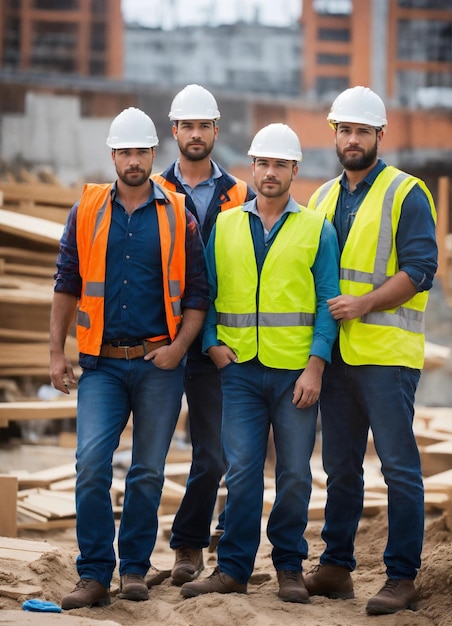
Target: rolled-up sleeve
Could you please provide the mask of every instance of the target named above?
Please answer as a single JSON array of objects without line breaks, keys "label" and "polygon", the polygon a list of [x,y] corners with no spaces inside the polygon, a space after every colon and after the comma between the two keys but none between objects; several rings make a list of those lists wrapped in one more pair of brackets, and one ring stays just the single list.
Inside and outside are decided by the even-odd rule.
[{"label": "rolled-up sleeve", "polygon": [[77,210],[79,202],[77,202],[70,211],[60,241],[59,248],[59,252],[56,260],[57,270],[54,276],[54,292],[60,292],[69,293],[79,298],[81,294],[82,284],[82,279],[79,272],[79,260],[77,248],[76,231]]},{"label": "rolled-up sleeve", "polygon": [[317,301],[313,340],[311,346],[310,355],[319,357],[330,363],[332,348],[337,336],[338,328],[337,323],[331,315],[327,302],[331,298],[340,295],[339,278],[339,249],[336,232],[331,223],[325,220],[320,239],[319,248],[312,269],[314,279]]},{"label": "rolled-up sleeve", "polygon": [[397,253],[399,265],[399,269],[407,273],[418,292],[429,290],[432,286],[438,263],[438,251],[436,237],[435,223],[427,196],[420,186],[416,185],[407,195],[403,203],[396,238]]}]

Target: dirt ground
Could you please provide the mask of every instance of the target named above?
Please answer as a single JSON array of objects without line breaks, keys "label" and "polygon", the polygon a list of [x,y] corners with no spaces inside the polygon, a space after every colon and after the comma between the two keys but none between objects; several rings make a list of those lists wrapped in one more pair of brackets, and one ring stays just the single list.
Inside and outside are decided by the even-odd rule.
[{"label": "dirt ground", "polygon": [[[404,611],[392,616],[368,617],[365,612],[366,601],[384,584],[385,576],[382,558],[387,532],[386,513],[362,519],[356,541],[357,570],[353,573],[356,599],[345,601],[314,597],[308,605],[285,603],[278,599],[275,572],[271,562],[270,545],[263,531],[254,572],[246,595],[227,595],[211,594],[191,599],[182,599],[178,587],[171,585],[168,579],[151,589],[149,601],[135,603],[117,598],[118,579],[117,570],[112,583],[112,602],[110,607],[74,610],[60,614],[27,613],[22,610],[23,596],[15,599],[0,595],[0,625],[7,624],[47,626],[56,625],[93,626],[99,621],[107,626],[299,626],[362,626],[368,623],[377,623],[382,626],[452,626],[452,532],[447,526],[445,517],[439,514],[428,514],[426,521],[423,563],[417,581],[420,592],[420,599],[417,612]],[[59,549],[55,552],[49,551],[33,562],[5,560],[0,557],[0,586],[25,583],[39,586],[42,592],[35,597],[60,603],[62,596],[71,591],[77,579],[74,562],[78,553],[74,529],[42,532],[20,530],[19,538],[48,542]],[[321,522],[309,522],[306,535],[310,548],[309,559],[305,564],[306,570],[317,563],[323,545],[320,538]],[[169,548],[167,538],[160,533],[152,559],[153,568],[167,570],[172,567],[173,553]],[[216,556],[206,550],[204,556],[206,568],[202,575],[209,575],[216,564]]]}]

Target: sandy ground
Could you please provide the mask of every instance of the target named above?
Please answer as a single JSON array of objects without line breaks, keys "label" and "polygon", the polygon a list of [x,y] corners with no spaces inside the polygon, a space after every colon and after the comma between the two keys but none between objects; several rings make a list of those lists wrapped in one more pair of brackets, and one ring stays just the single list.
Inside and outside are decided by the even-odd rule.
[{"label": "sandy ground", "polygon": [[[445,517],[439,514],[427,516],[422,568],[416,581],[421,594],[417,612],[404,611],[392,616],[368,617],[365,612],[366,601],[384,584],[385,574],[381,556],[385,545],[387,529],[385,512],[377,516],[363,519],[358,532],[356,544],[357,568],[353,575],[356,599],[345,601],[314,597],[308,605],[285,603],[278,599],[276,579],[270,556],[271,548],[265,534],[265,523],[254,572],[246,595],[233,594],[229,595],[211,594],[192,599],[183,599],[178,588],[167,579],[157,586],[152,587],[148,601],[135,603],[117,598],[118,579],[117,570],[112,583],[112,602],[110,607],[74,610],[60,614],[27,613],[22,610],[23,597],[11,598],[0,595],[0,625],[9,624],[47,626],[73,624],[77,626],[94,626],[98,619],[107,626],[119,625],[130,626],[296,626],[362,626],[369,623],[385,626],[452,626],[452,532],[447,526]],[[58,603],[64,595],[72,590],[77,579],[74,563],[77,551],[74,529],[56,531],[21,531],[19,538],[43,541],[59,548],[56,552],[49,551],[33,562],[7,560],[0,557],[0,587],[25,583],[38,586],[43,591],[35,596]],[[321,522],[309,522],[306,535],[310,548],[309,559],[305,564],[305,570],[316,564],[323,545],[320,538]],[[167,538],[160,533],[152,559],[153,568],[167,570],[172,567],[173,553],[169,548]],[[204,557],[206,567],[203,576],[209,576],[216,564],[216,555],[205,551]]]}]

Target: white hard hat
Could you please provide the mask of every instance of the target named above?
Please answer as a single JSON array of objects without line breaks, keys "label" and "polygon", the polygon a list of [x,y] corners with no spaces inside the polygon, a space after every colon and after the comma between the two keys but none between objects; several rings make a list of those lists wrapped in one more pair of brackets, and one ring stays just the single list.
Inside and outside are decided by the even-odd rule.
[{"label": "white hard hat", "polygon": [[220,113],[218,109],[217,103],[214,97],[208,90],[197,84],[190,84],[180,91],[174,98],[171,105],[171,109],[169,115],[170,120],[216,120],[220,119]]},{"label": "white hard hat", "polygon": [[110,126],[109,133],[106,141],[107,145],[113,149],[130,148],[147,148],[157,146],[159,142],[155,126],[150,117],[138,108],[131,107],[124,110],[114,118]]},{"label": "white hard hat", "polygon": [[282,123],[273,123],[261,129],[255,136],[251,144],[248,154],[253,157],[262,157],[301,161],[302,155],[300,143],[297,135],[290,127]]},{"label": "white hard hat", "polygon": [[327,119],[332,126],[340,122],[359,123],[369,125],[378,128],[384,128],[387,124],[386,113],[385,106],[381,98],[369,88],[361,86],[357,86],[352,88],[347,89],[337,96],[333,103]]}]

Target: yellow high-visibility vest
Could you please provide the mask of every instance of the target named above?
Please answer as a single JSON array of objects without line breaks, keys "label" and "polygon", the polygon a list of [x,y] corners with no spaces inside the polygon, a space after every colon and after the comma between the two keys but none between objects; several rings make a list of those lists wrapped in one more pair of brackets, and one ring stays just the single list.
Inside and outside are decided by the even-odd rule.
[{"label": "yellow high-visibility vest", "polygon": [[313,335],[316,307],[316,297],[314,281],[311,269],[317,254],[324,217],[300,207],[300,212],[290,213],[282,226],[265,259],[259,278],[248,214],[239,207],[218,215],[216,225],[215,252],[218,286],[218,293],[215,303],[217,314],[217,337],[236,353],[239,362],[245,362],[257,356],[264,365],[274,368],[296,370],[304,368],[308,361]]},{"label": "yellow high-visibility vest", "polygon": [[[378,175],[359,208],[344,246],[340,262],[340,283],[341,293],[359,296],[374,290],[399,271],[396,244],[396,235],[403,201],[411,189],[417,184],[423,189],[428,199],[434,220],[436,220],[436,212],[433,199],[424,182],[392,166],[388,166]],[[351,365],[364,365],[368,364],[392,366],[397,365],[421,369],[424,362],[424,314],[428,299],[428,290],[416,294],[402,305],[392,309],[370,313],[360,318],[341,322],[339,336],[341,354],[345,362]],[[325,215],[332,222],[334,218],[340,189],[340,177],[327,182],[314,193],[309,202],[308,207]]]}]

